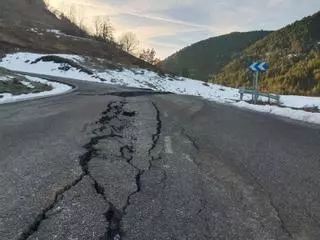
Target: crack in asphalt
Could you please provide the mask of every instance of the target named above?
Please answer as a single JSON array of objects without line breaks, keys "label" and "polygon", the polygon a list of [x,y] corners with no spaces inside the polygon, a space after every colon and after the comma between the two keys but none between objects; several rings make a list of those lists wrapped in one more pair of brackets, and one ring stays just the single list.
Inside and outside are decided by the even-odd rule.
[{"label": "crack in asphalt", "polygon": [[275,211],[277,215],[277,217],[280,221],[280,225],[282,230],[292,239],[294,239],[294,236],[293,235],[286,226],[285,222],[281,216],[280,210],[274,203],[272,199],[271,194],[268,194],[269,202],[269,203]]},{"label": "crack in asphalt", "polygon": [[[160,137],[161,131],[162,131],[162,127],[161,114],[159,109],[157,105],[153,102],[152,103],[152,104],[156,112],[156,122],[157,120],[156,134],[155,132],[152,136],[152,145],[148,152],[148,153],[151,157],[152,152],[155,148],[157,144]],[[154,160],[153,158],[152,160]]]},{"label": "crack in asphalt", "polygon": [[[100,240],[120,240],[122,235],[125,233],[122,230],[122,222],[123,216],[127,214],[127,208],[130,206],[132,197],[141,191],[141,180],[142,176],[146,171],[141,169],[134,164],[132,162],[134,156],[135,150],[133,142],[132,143],[121,146],[119,150],[121,155],[119,156],[123,159],[132,167],[137,171],[135,178],[136,190],[128,195],[125,205],[123,206],[121,210],[117,209],[114,205],[105,198],[104,198],[108,203],[110,207],[108,211],[105,214],[108,225],[105,235]],[[127,111],[123,110],[125,103],[121,102],[120,104],[112,105],[112,103],[108,106],[107,110],[103,113],[103,117],[98,122],[105,127],[98,130],[102,131],[105,130],[107,124],[111,129],[115,129],[111,123],[112,119],[117,118],[122,124],[116,128],[118,137],[124,138],[121,134],[125,127],[124,122],[118,117],[121,115],[124,117],[131,118],[135,116],[137,112],[131,111]],[[152,136],[152,145],[148,151],[148,155],[150,156],[148,171],[151,167],[151,161],[156,159],[153,155],[152,157],[152,152],[155,148],[157,144],[160,137],[161,132],[162,124],[160,117],[160,111],[154,102],[153,106],[156,112],[156,119],[157,123],[156,132]],[[104,196],[104,192],[102,192],[103,187],[96,187]],[[166,178],[166,173],[164,173],[164,181]],[[97,141],[101,140],[99,137]],[[93,143],[97,143],[94,140]],[[110,115],[111,111],[113,113]],[[92,151],[95,153],[97,151]],[[98,184],[95,185],[99,186]]]},{"label": "crack in asphalt", "polygon": [[[130,205],[131,198],[136,194],[141,191],[141,178],[145,171],[135,166],[132,162],[135,151],[133,143],[124,145],[120,147],[121,158],[137,171],[135,178],[136,190],[128,195],[126,203],[121,210],[117,209],[112,202],[107,199],[104,187],[91,175],[89,168],[89,163],[94,157],[98,157],[100,153],[96,146],[101,141],[107,139],[122,139],[125,137],[120,133],[126,128],[124,121],[119,117],[131,118],[135,116],[136,112],[125,111],[124,107],[126,103],[122,101],[118,101],[116,102],[111,102],[107,105],[107,109],[103,112],[101,118],[95,123],[100,125],[92,131],[93,136],[83,147],[87,151],[80,156],[79,157],[79,164],[82,170],[82,174],[74,181],[57,192],[52,203],[42,211],[21,235],[17,240],[26,240],[31,236],[38,231],[41,224],[44,220],[48,219],[47,213],[54,208],[57,203],[62,200],[64,193],[81,182],[84,177],[87,176],[93,181],[93,188],[95,189],[96,193],[100,195],[109,207],[107,212],[103,213],[107,223],[106,231],[104,235],[99,239],[104,240],[120,240],[122,235],[124,234],[121,228],[122,217],[127,213],[127,209]],[[157,124],[156,131],[152,136],[152,144],[147,154],[150,156],[148,170],[150,170],[152,161],[161,158],[160,156],[156,157],[152,155],[152,151],[155,149],[160,137],[162,125],[160,117],[160,111],[154,102],[152,104],[156,112],[156,118]],[[110,122],[116,118],[121,124],[117,127]],[[109,134],[99,135],[107,129],[108,126],[111,130]],[[164,173],[164,181],[166,178],[166,173]]]},{"label": "crack in asphalt", "polygon": [[98,150],[94,147],[102,140],[104,140],[110,138],[124,138],[120,135],[116,134],[113,132],[107,135],[97,136],[96,136],[90,139],[89,143],[86,144],[82,147],[85,148],[87,150],[84,154],[79,157],[80,161],[79,162],[83,172],[87,175],[89,174],[88,165],[91,159],[94,157],[98,156]]},{"label": "crack in asphalt", "polygon": [[290,231],[286,226],[285,222],[281,215],[280,210],[275,204],[273,201],[272,196],[269,192],[267,192],[262,184],[261,185],[258,179],[253,173],[249,171],[245,165],[243,165],[247,172],[258,186],[261,190],[266,196],[268,200],[269,204],[274,210],[278,219],[279,219],[280,223],[280,228],[287,234],[290,239],[295,239],[293,235]]},{"label": "crack in asphalt", "polygon": [[48,219],[47,213],[54,208],[57,203],[63,198],[63,194],[70,189],[75,186],[80,182],[81,182],[85,175],[83,172],[79,177],[70,184],[64,187],[56,193],[53,201],[49,206],[44,209],[43,209],[41,213],[37,215],[33,222],[27,227],[25,231],[23,231],[21,235],[16,239],[20,240],[26,240],[36,232],[38,231],[39,227],[44,220]]},{"label": "crack in asphalt", "polygon": [[[94,184],[93,186],[97,193],[102,196],[106,203],[110,206],[108,211],[109,212],[105,214],[107,222],[109,222],[108,227],[108,239],[115,240],[117,236],[112,233],[112,229],[116,227],[118,228],[117,224],[112,224],[112,222],[119,222],[118,220],[114,220],[117,215],[114,207],[112,203],[108,201],[106,197],[104,192],[104,188],[100,185],[90,173],[89,170],[88,165],[92,158],[98,155],[98,151],[95,147],[99,142],[99,141],[110,138],[122,138],[122,136],[112,132],[109,134],[100,136],[96,134],[96,129],[91,132],[97,136],[91,138],[89,142],[82,147],[87,150],[84,154],[79,157],[79,163],[82,169],[82,173],[76,180],[69,184],[64,187],[56,193],[53,202],[49,206],[42,210],[40,214],[37,215],[35,219],[20,236],[17,240],[26,240],[35,233],[37,232],[41,224],[44,220],[48,219],[47,213],[54,208],[57,203],[62,200],[64,193],[71,189],[73,187],[80,183],[85,176],[89,176]],[[111,102],[107,107],[106,111],[102,113],[102,117],[99,119],[98,123],[103,124],[107,123],[114,118],[107,115],[111,112],[112,110],[116,116],[121,113],[120,109],[125,105],[121,101],[121,107],[113,104],[116,102]],[[112,210],[113,214],[109,214]],[[112,218],[109,216],[113,216]]]},{"label": "crack in asphalt", "polygon": [[[136,114],[123,114],[124,111],[123,108],[126,103],[124,102],[110,102],[107,107],[106,111],[102,112],[102,116],[97,123],[98,123],[102,126],[92,131],[93,134],[97,135],[96,137],[92,138],[85,148],[88,150],[87,153],[89,158],[82,162],[82,167],[88,174],[94,182],[94,185],[97,193],[101,195],[109,207],[108,211],[104,215],[106,220],[108,224],[104,236],[99,239],[104,240],[119,240],[121,237],[121,229],[120,222],[121,224],[122,215],[121,211],[116,208],[112,202],[108,200],[105,194],[105,189],[94,178],[90,173],[88,168],[88,164],[93,157],[98,155],[98,150],[94,147],[101,141],[110,138],[124,138],[120,134],[124,127],[122,126],[123,122],[119,117],[119,115],[128,116],[132,117]],[[127,146],[129,145],[120,147],[121,156],[128,162],[132,157],[126,158],[125,150],[132,154],[133,152],[133,146]],[[109,124],[111,129],[111,134],[99,136],[97,131],[102,132],[106,129]],[[121,122],[121,126],[114,126],[110,124],[113,119],[117,119]],[[117,132],[115,135],[114,131]]]},{"label": "crack in asphalt", "polygon": [[[155,148],[157,144],[161,134],[162,124],[160,114],[161,116],[160,111],[156,104],[153,102],[152,104],[155,110],[156,114],[156,118],[157,124],[156,131],[152,136],[152,144],[149,150],[148,149],[148,154],[150,157],[148,170],[150,170],[152,165],[151,162],[156,159],[154,158],[156,157],[152,156],[152,152]],[[125,205],[122,210],[122,216],[120,222],[121,224],[122,219],[125,214],[127,214],[127,208],[130,206],[132,197],[141,191],[141,178],[146,171],[144,170],[139,169],[138,167],[131,163],[133,156],[129,158],[127,158],[127,162],[134,168],[138,171],[135,178],[136,178],[136,184],[137,188],[136,191],[135,191],[128,195],[128,197]],[[124,156],[124,150],[127,149],[129,153],[133,154],[134,152],[133,148],[131,148],[127,146],[125,146],[122,150],[121,152]],[[164,173],[164,181],[166,178],[166,173]]]},{"label": "crack in asphalt", "polygon": [[[258,180],[258,179],[253,173],[249,171],[247,167],[244,164],[244,167],[249,174],[254,180],[259,187],[265,193],[268,200],[269,204],[274,210],[278,219],[279,219],[280,223],[280,228],[287,234],[290,239],[294,239],[294,237],[293,235],[286,226],[285,222],[281,215],[280,210],[275,204],[273,201],[271,194],[267,192],[263,186],[262,186]],[[193,146],[196,150],[199,155],[200,149],[200,147],[196,140],[191,136],[187,133],[185,128],[182,128],[181,135],[186,137],[192,144]],[[205,206],[202,206],[199,210],[198,214],[200,214]]]},{"label": "crack in asphalt", "polygon": [[182,128],[181,135],[186,137],[192,144],[195,149],[196,149],[197,153],[201,152],[200,151],[200,149],[199,145],[193,137],[192,137],[187,133],[185,128]]}]

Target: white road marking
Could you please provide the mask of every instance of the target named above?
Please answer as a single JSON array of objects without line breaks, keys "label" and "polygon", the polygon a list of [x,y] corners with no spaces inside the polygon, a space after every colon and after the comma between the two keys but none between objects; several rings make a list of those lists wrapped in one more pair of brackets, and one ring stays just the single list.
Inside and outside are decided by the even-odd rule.
[{"label": "white road marking", "polygon": [[170,136],[166,136],[164,139],[165,147],[165,152],[168,154],[173,154],[172,143],[171,137]]},{"label": "white road marking", "polygon": [[165,115],[163,116],[167,118],[168,117],[168,113],[166,112],[162,113]]}]

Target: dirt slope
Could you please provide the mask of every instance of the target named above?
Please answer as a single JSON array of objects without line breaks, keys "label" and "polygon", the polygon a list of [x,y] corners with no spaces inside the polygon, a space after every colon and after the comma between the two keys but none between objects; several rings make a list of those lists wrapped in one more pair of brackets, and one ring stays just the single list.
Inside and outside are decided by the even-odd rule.
[{"label": "dirt slope", "polygon": [[[0,56],[8,52],[25,51],[44,53],[67,53],[91,56],[107,59],[113,62],[128,65],[136,65],[147,68],[152,68],[152,66],[117,48],[115,44],[100,42],[78,35],[79,29],[66,19],[59,19],[46,8],[43,0],[0,0]],[[46,31],[49,29],[56,29],[61,30],[64,34],[59,35]],[[38,28],[35,32],[33,28]]]}]

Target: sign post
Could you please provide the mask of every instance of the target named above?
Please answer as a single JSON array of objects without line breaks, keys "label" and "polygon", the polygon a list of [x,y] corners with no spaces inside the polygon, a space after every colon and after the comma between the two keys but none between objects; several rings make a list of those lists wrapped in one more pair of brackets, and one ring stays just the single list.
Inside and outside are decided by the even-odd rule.
[{"label": "sign post", "polygon": [[253,71],[255,73],[255,77],[253,81],[253,87],[254,93],[252,95],[252,100],[254,104],[256,104],[258,100],[259,92],[258,79],[259,81],[259,72],[264,72],[268,69],[268,65],[264,62],[255,62],[249,66],[249,69]]}]

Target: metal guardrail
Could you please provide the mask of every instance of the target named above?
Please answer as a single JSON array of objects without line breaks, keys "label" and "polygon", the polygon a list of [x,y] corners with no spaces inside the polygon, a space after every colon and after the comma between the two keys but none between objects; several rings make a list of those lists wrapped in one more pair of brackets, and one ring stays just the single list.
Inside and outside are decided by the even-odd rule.
[{"label": "metal guardrail", "polygon": [[268,98],[268,100],[269,104],[271,99],[278,101],[276,102],[279,103],[280,101],[280,96],[276,94],[265,93],[252,90],[244,89],[245,88],[240,88],[239,90],[240,98],[241,102],[243,99],[244,94],[251,94],[253,97],[253,101],[254,99],[256,103],[259,96],[262,96]]}]

